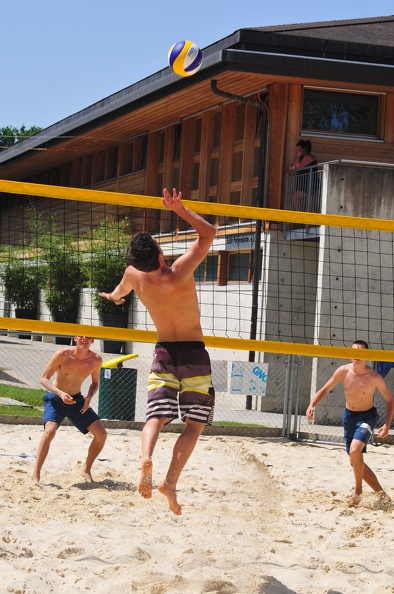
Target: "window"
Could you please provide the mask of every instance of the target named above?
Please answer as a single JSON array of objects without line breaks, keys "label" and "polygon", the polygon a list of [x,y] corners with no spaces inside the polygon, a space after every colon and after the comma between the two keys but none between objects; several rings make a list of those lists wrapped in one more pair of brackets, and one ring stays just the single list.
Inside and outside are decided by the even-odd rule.
[{"label": "window", "polygon": [[253,158],[253,177],[258,177],[260,168],[260,143],[258,146],[254,147]]},{"label": "window", "polygon": [[158,155],[158,159],[157,161],[158,165],[163,164],[164,162],[164,158],[165,138],[165,132],[161,132],[159,136]]},{"label": "window", "polygon": [[[206,220],[213,225],[215,225],[216,217],[216,215],[212,214],[209,214],[205,215]],[[208,202],[216,204],[217,202],[217,196],[215,195],[209,195],[208,198]]]},{"label": "window", "polygon": [[237,103],[235,106],[234,120],[233,137],[233,142],[243,141],[244,137],[245,115],[245,103]]},{"label": "window", "polygon": [[[179,180],[180,176],[180,173],[179,168],[174,168],[172,174],[173,175],[172,180],[172,187],[179,188],[180,186]],[[162,192],[159,194],[162,195]]]},{"label": "window", "polygon": [[132,167],[132,172],[136,172],[144,170],[146,167],[147,152],[148,142],[148,137],[146,134],[135,138],[134,147]]},{"label": "window", "polygon": [[383,96],[367,94],[360,94],[335,91],[328,91],[317,89],[304,89],[304,95],[302,129],[304,131],[370,137],[378,138],[380,136],[379,123],[380,100]]},{"label": "window", "polygon": [[250,266],[251,256],[250,252],[240,253],[236,252],[229,255],[228,281],[249,281],[249,270]]},{"label": "window", "polygon": [[194,125],[193,147],[193,154],[199,153],[201,149],[201,142],[202,124],[202,120],[203,119],[199,118],[195,120]]},{"label": "window", "polygon": [[105,180],[105,168],[106,150],[95,153],[93,163],[93,184],[99,183]]},{"label": "window", "polygon": [[105,179],[112,179],[117,176],[118,158],[118,147],[117,146],[113,147],[109,147],[106,152],[106,164]]},{"label": "window", "polygon": [[192,164],[191,186],[191,190],[198,190],[199,184],[200,163],[198,162]]},{"label": "window", "polygon": [[82,159],[76,159],[72,161],[71,170],[70,185],[73,187],[81,187],[82,163]]},{"label": "window", "polygon": [[198,283],[208,282],[212,282],[217,280],[218,268],[218,255],[208,255],[202,263],[197,268],[194,273],[195,281]]},{"label": "window", "polygon": [[86,187],[86,186],[90,187],[91,183],[93,159],[92,155],[83,158],[82,160],[81,187]]},{"label": "window", "polygon": [[245,282],[249,283],[252,281],[253,273],[253,250],[241,252],[223,251],[219,252],[218,286],[223,286],[229,283],[238,283]]},{"label": "window", "polygon": [[234,152],[232,156],[232,171],[231,180],[232,182],[239,181],[242,179],[242,170],[243,152],[241,151],[237,151],[239,152]]},{"label": "window", "polygon": [[120,146],[120,162],[119,175],[125,175],[133,171],[133,160],[134,146],[134,142],[130,142],[126,143],[122,143]]},{"label": "window", "polygon": [[240,205],[241,203],[241,192],[239,191],[232,191],[230,195],[230,204],[233,205]]},{"label": "window", "polygon": [[173,160],[175,161],[179,161],[181,152],[182,130],[182,124],[178,124],[175,126],[174,145],[174,151]]},{"label": "window", "polygon": [[220,144],[221,124],[221,113],[220,111],[216,111],[213,116],[212,138],[212,148],[219,148]]},{"label": "window", "polygon": [[209,179],[208,183],[209,187],[216,186],[218,182],[219,162],[219,157],[215,157],[210,159],[209,164]]}]

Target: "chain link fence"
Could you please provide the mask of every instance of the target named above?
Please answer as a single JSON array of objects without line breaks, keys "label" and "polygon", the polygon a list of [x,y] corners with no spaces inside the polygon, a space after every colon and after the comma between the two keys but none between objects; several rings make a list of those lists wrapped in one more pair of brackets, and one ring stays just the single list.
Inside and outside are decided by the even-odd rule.
[{"label": "chain link fence", "polygon": [[[286,437],[297,440],[329,442],[343,444],[342,414],[344,406],[343,387],[337,386],[316,409],[315,421],[311,425],[304,414],[312,396],[331,376],[335,368],[347,361],[277,354],[255,353],[256,362],[247,362],[248,353],[243,352],[231,353],[224,349],[211,353],[213,379],[216,395],[214,422],[213,426],[204,430],[208,433],[263,437]],[[54,352],[60,348],[57,337],[4,332],[0,337],[0,423],[42,424],[42,397],[45,391],[40,384],[40,378],[45,367]],[[102,351],[103,341],[95,340],[92,348],[103,356],[103,364],[100,374],[100,387],[91,404],[107,427],[141,429],[145,421],[147,382],[153,355],[154,344],[132,345],[149,355],[136,355],[123,361],[121,356]],[[385,416],[385,401],[377,394],[376,403],[382,422]],[[386,379],[389,389],[394,392],[394,372],[390,371]],[[165,430],[180,431],[183,425],[180,421],[171,423]],[[83,393],[87,392],[89,377],[83,385]],[[391,429],[389,440],[393,440],[393,433]]]}]

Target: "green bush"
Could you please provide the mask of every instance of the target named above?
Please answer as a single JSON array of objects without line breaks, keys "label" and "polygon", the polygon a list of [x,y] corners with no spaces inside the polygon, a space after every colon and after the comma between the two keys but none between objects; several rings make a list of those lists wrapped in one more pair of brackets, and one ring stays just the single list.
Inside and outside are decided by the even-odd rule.
[{"label": "green bush", "polygon": [[84,270],[89,284],[94,290],[92,301],[99,314],[127,314],[131,300],[130,294],[126,296],[124,304],[119,306],[110,301],[99,296],[98,292],[111,292],[120,282],[127,266],[126,255],[127,244],[129,240],[128,227],[128,223],[126,219],[118,223],[106,220],[101,223],[98,228],[92,231],[89,238],[91,242],[92,248],[90,256],[84,263]]},{"label": "green bush", "polygon": [[45,256],[48,266],[47,286],[45,290],[45,301],[51,312],[76,312],[77,314],[81,289],[84,283],[84,277],[77,253],[67,250],[65,245],[63,250],[59,245],[59,248],[50,250]]},{"label": "green bush", "polygon": [[28,309],[37,311],[39,303],[40,292],[40,288],[44,285],[47,274],[47,267],[36,260],[33,262],[15,259],[5,265],[1,273],[1,280],[4,285],[6,297],[17,309]]},{"label": "green bush", "polygon": [[73,235],[65,230],[64,225],[59,224],[53,215],[39,212],[35,205],[30,205],[25,208],[25,219],[26,227],[29,231],[29,237],[26,241],[31,249],[36,251],[39,256],[47,266],[46,286],[44,292],[45,302],[51,312],[67,312],[77,314],[79,302],[80,291],[84,284],[84,277],[80,262],[81,256],[78,245],[75,241]]}]

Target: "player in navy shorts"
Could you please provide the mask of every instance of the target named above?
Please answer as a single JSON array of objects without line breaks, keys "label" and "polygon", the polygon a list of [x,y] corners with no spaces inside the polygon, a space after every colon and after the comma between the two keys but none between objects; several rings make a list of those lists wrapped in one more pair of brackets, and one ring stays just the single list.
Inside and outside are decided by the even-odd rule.
[{"label": "player in navy shorts", "polygon": [[[394,400],[384,380],[380,374],[367,364],[365,359],[353,358],[349,364],[343,365],[336,370],[332,376],[313,398],[306,412],[307,419],[313,418],[315,406],[341,381],[344,388],[346,403],[346,408],[343,414],[344,432],[344,437],[349,458],[355,476],[355,487],[353,493],[347,502],[350,507],[355,507],[360,503],[362,492],[362,484],[364,480],[386,503],[391,500],[381,486],[376,475],[363,459],[367,444],[371,438],[374,429],[380,421],[374,403],[375,390],[378,390],[386,402],[386,416],[384,424],[377,430],[377,437],[382,438],[387,437],[394,410]],[[364,340],[356,340],[352,345],[353,349],[363,350],[370,348]]]},{"label": "player in navy shorts", "polygon": [[[41,470],[49,451],[50,445],[62,421],[67,418],[84,434],[89,432],[94,436],[90,444],[86,460],[83,465],[81,473],[87,482],[92,482],[91,467],[104,446],[106,439],[106,431],[98,415],[90,406],[91,400],[98,388],[102,360],[101,356],[90,349],[94,339],[86,336],[74,336],[75,346],[62,349],[55,353],[47,365],[41,378],[41,383],[48,391],[44,396],[44,411],[43,415],[44,433],[37,449],[35,469],[32,476],[34,483],[39,483]],[[82,383],[90,376],[91,382],[85,397],[81,393]]]}]

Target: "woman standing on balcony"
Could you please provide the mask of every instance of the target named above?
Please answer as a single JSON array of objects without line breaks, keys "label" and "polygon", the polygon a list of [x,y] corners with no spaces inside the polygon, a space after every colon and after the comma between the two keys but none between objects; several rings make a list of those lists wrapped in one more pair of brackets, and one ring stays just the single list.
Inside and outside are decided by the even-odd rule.
[{"label": "woman standing on balcony", "polygon": [[310,140],[300,140],[296,146],[296,159],[290,168],[290,170],[299,169],[315,165],[317,165],[317,161],[313,154],[311,153],[312,149],[312,145]]},{"label": "woman standing on balcony", "polygon": [[310,205],[310,201],[318,192],[318,186],[315,187],[316,182],[309,176],[317,170],[313,166],[317,165],[317,160],[311,152],[312,146],[310,140],[299,140],[296,146],[296,159],[290,167],[290,170],[297,170],[296,175],[291,177],[293,178],[292,183],[293,188],[292,203],[292,209],[300,211],[307,210],[311,210]]}]

